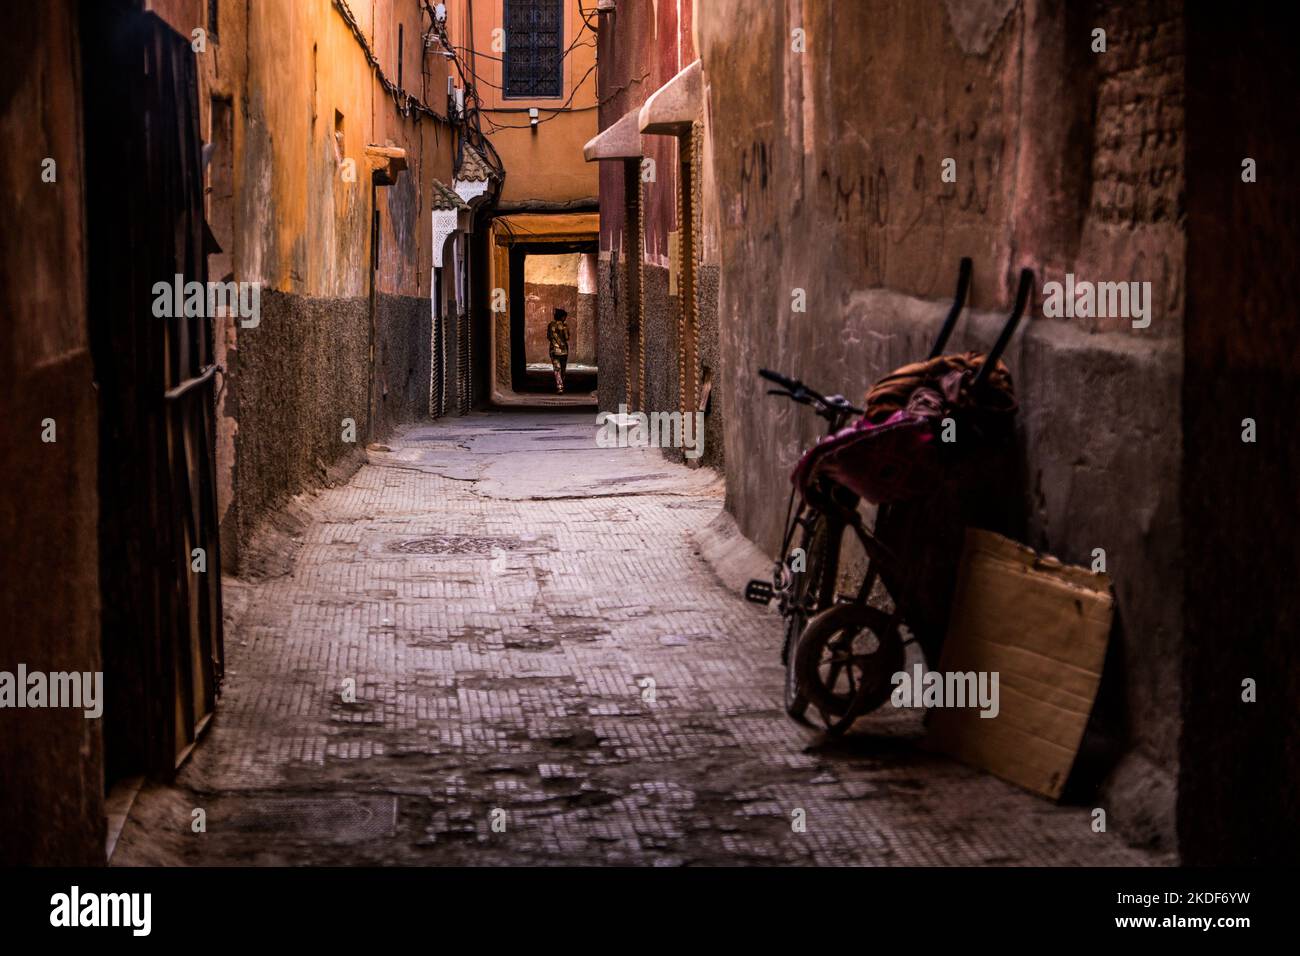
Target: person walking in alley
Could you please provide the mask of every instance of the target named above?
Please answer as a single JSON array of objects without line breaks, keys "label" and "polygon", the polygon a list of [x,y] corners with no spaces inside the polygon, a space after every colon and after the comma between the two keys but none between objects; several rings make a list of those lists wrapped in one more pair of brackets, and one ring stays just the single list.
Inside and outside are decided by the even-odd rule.
[{"label": "person walking in alley", "polygon": [[567,311],[557,307],[554,311],[554,317],[547,327],[547,335],[549,346],[549,352],[555,376],[557,393],[564,393],[564,375],[567,362],[569,331],[567,325]]}]

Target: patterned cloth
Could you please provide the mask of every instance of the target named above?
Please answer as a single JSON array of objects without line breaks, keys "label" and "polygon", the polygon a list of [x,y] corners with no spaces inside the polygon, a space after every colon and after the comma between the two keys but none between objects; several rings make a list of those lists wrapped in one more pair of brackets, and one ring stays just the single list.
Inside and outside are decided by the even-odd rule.
[{"label": "patterned cloth", "polygon": [[569,335],[566,323],[558,319],[554,319],[547,325],[547,334],[550,356],[567,356]]}]

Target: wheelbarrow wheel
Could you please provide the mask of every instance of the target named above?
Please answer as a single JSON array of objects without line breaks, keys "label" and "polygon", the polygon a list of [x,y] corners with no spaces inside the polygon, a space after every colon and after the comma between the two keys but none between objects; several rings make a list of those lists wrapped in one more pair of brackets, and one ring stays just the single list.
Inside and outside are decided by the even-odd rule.
[{"label": "wheelbarrow wheel", "polygon": [[894,618],[883,611],[860,602],[833,606],[814,617],[801,635],[795,653],[795,667],[800,693],[820,712],[827,731],[836,735],[843,733],[858,718],[883,704],[891,696],[893,675],[904,668],[904,650]]},{"label": "wheelbarrow wheel", "polygon": [[[809,705],[808,699],[800,690],[795,666],[792,659],[785,665],[785,673],[783,703],[787,716],[800,723],[808,723],[806,712]],[[787,624],[788,629],[794,630],[795,622],[792,618]],[[788,639],[792,645],[797,638],[796,634],[793,640]]]}]

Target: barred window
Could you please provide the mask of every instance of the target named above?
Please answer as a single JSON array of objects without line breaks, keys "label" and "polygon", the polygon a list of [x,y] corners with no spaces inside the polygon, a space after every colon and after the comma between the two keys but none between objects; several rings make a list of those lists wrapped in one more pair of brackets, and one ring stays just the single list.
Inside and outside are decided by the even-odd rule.
[{"label": "barred window", "polygon": [[563,96],[562,62],[563,0],[505,0],[506,42],[504,61],[504,96],[517,98],[557,98]]}]

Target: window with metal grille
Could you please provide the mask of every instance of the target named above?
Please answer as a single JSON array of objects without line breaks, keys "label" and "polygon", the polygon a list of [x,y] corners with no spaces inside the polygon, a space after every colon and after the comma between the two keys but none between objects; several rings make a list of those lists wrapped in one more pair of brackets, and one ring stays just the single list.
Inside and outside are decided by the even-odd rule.
[{"label": "window with metal grille", "polygon": [[505,0],[506,40],[504,60],[504,96],[514,98],[557,98],[563,96],[562,58],[563,0]]}]

